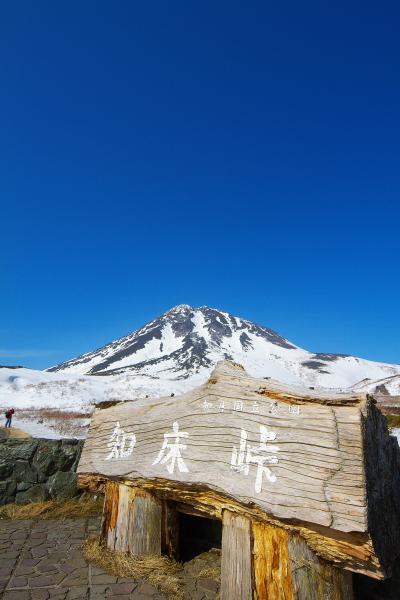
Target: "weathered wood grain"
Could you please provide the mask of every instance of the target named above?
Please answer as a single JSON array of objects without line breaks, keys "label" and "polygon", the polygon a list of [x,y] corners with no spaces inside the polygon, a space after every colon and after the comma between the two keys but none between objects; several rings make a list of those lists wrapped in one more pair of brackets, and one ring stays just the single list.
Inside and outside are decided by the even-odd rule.
[{"label": "weathered wood grain", "polygon": [[131,548],[130,544],[133,538],[133,506],[135,491],[131,486],[121,484],[109,481],[105,485],[105,496],[104,500],[101,533],[102,538],[108,548],[112,550],[129,552]]},{"label": "weathered wood grain", "polygon": [[289,533],[283,529],[269,525],[257,522],[252,522],[253,552],[254,590],[254,600],[294,600],[294,594],[289,556],[288,543]]},{"label": "weathered wood grain", "polygon": [[252,587],[252,563],[251,540],[251,523],[249,519],[240,515],[235,514],[224,510],[223,517],[221,571],[221,590],[220,592],[221,600],[252,600],[253,596]]},{"label": "weathered wood grain", "polygon": [[[309,547],[302,537],[281,527],[256,521],[225,509],[222,514],[223,528],[222,544],[221,599],[234,598],[260,600],[335,600],[352,600],[351,573],[336,568],[329,563],[320,559]],[[148,492],[112,482],[107,482],[104,515],[107,545],[110,549],[128,552],[139,555],[164,553],[175,559],[179,558],[179,525],[178,512],[175,503],[165,501],[161,503]]]},{"label": "weathered wood grain", "polygon": [[279,527],[252,522],[253,540],[254,600],[352,600],[352,578],[350,572],[336,568],[329,563],[319,558],[309,547],[304,539],[299,535],[290,533]]},{"label": "weathered wood grain", "polygon": [[[391,533],[389,545],[385,539],[387,527],[370,527],[378,513],[377,498],[393,511],[399,508],[399,449],[391,445],[387,431],[381,431],[379,445],[384,449],[379,456],[384,481],[372,474],[373,466],[366,473],[366,447],[372,459],[374,432],[381,426],[372,416],[373,399],[365,395],[325,394],[315,391],[301,391],[250,377],[239,367],[224,362],[217,367],[208,383],[178,398],[165,398],[137,403],[126,403],[94,414],[78,470],[80,482],[112,479],[154,492],[161,498],[189,504],[196,509],[221,518],[222,510],[231,508],[265,522],[278,521],[285,527],[300,531],[317,553],[340,566],[381,577],[390,569],[390,560],[381,565],[381,555],[388,554],[394,556],[400,552],[399,530]],[[125,433],[117,453],[111,444],[117,427]],[[167,458],[171,448],[162,444],[182,443],[175,461]],[[173,433],[174,422],[176,435],[184,432],[184,436],[166,438],[165,434]],[[368,487],[367,478],[375,483]]]},{"label": "weathered wood grain", "polygon": [[180,536],[179,525],[179,514],[176,505],[177,503],[164,500],[162,504],[162,553],[167,555],[172,559],[178,561],[180,557],[180,547],[179,540]]},{"label": "weathered wood grain", "polygon": [[[308,546],[304,539],[297,535],[291,535],[288,539],[288,553],[290,566],[293,600],[352,600],[353,596],[351,573],[347,571],[336,568],[330,564],[320,559]],[[276,596],[277,600],[281,598],[286,598],[286,596]],[[275,596],[270,596],[270,598],[275,598]]]},{"label": "weathered wood grain", "polygon": [[[164,480],[149,481],[145,480],[135,480],[134,484],[128,480],[123,480],[126,485],[134,485],[138,488],[150,491],[163,500],[177,501],[177,507],[181,511],[198,516],[202,515],[211,518],[222,519],[222,514],[225,509],[246,516],[250,519],[279,526],[290,532],[296,532],[301,534],[310,546],[319,556],[341,568],[346,568],[376,578],[383,578],[383,573],[368,533],[351,532],[345,533],[311,523],[300,522],[280,521],[262,511],[257,507],[241,504],[234,499],[210,490],[205,490],[195,486],[190,489],[184,488],[175,482]],[[108,482],[102,477],[90,475],[79,475],[78,482],[80,487],[94,493],[103,492]]]},{"label": "weathered wood grain", "polygon": [[114,549],[117,551],[122,551],[127,552],[131,549],[131,545],[133,538],[133,508],[134,504],[135,490],[128,486],[121,484],[119,485],[118,500],[118,511],[115,528],[115,538]]},{"label": "weathered wood grain", "polygon": [[114,550],[115,548],[116,527],[118,515],[119,493],[119,484],[110,481],[105,484],[105,496],[103,508],[102,527],[101,526],[102,537],[106,545],[110,550]]},{"label": "weathered wood grain", "polygon": [[375,549],[384,570],[390,576],[394,558],[400,554],[399,542],[400,522],[400,511],[399,507],[400,495],[400,459],[398,442],[396,438],[387,435],[387,426],[386,419],[377,408],[375,404],[371,403],[363,415],[363,425],[365,444],[365,473],[368,504],[368,522],[369,530]]},{"label": "weathered wood grain", "polygon": [[135,490],[135,496],[133,514],[133,536],[131,546],[131,553],[138,556],[149,555],[161,555],[161,533],[162,511],[161,502],[151,494],[142,490]]},{"label": "weathered wood grain", "polygon": [[[135,409],[135,404],[123,404],[94,414],[79,466],[79,473],[100,473],[109,477],[148,478],[166,477],[185,483],[202,483],[233,496],[244,502],[253,502],[278,518],[306,520],[345,531],[367,531],[367,526],[360,407],[352,402],[348,408],[315,403],[299,405],[300,414],[290,413],[291,403],[277,401],[273,405],[263,389],[263,395],[258,393],[259,383],[239,370],[226,368],[220,372],[216,383],[203,386],[177,399],[167,399]],[[155,462],[164,442],[164,434],[171,432],[174,422],[178,423],[180,432],[185,432],[187,436],[178,440],[187,447],[180,450],[185,470],[180,470],[176,462],[172,473],[168,473],[166,462]],[[255,483],[258,468],[257,462],[242,464],[247,458],[247,453],[240,459],[241,433],[246,432],[246,448],[258,449],[261,442],[261,427],[265,427],[271,439],[264,444],[271,452],[254,450],[254,459],[267,457],[264,467],[269,468],[270,478],[263,470],[260,491],[256,492]],[[129,457],[110,458],[110,440],[118,422],[124,433],[136,435],[136,443]],[[238,452],[236,469],[231,465],[234,448]]]}]

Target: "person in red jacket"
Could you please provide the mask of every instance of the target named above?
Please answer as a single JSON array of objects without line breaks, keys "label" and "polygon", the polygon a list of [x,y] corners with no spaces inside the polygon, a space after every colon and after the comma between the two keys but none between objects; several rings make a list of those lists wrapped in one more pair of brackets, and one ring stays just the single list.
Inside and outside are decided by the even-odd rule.
[{"label": "person in red jacket", "polygon": [[12,418],[15,411],[12,407],[11,409],[7,410],[5,414],[6,418],[6,422],[5,427],[8,428],[6,427],[10,428],[11,426]]}]

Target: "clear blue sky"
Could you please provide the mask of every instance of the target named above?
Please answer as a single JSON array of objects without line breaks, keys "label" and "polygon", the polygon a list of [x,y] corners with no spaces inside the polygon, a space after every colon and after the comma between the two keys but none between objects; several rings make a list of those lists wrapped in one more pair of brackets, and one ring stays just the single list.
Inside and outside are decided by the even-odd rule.
[{"label": "clear blue sky", "polygon": [[400,198],[400,9],[398,3],[338,2],[179,2],[27,1],[3,2],[0,17],[0,222],[0,364],[19,363],[39,369],[92,349],[133,330],[177,303],[216,306],[264,324],[310,350],[351,353],[376,360],[400,362],[399,263]]}]

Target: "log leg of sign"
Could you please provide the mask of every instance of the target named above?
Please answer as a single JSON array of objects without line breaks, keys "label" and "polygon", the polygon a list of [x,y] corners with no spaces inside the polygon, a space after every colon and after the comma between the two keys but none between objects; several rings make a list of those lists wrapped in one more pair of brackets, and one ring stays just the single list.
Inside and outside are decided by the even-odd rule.
[{"label": "log leg of sign", "polygon": [[119,485],[118,496],[118,511],[115,532],[115,550],[126,552],[131,550],[131,544],[133,529],[133,511],[135,492],[133,488],[125,485]]},{"label": "log leg of sign", "polygon": [[221,600],[252,600],[252,567],[251,544],[251,520],[239,514],[232,513],[224,510],[223,515],[221,573]]},{"label": "log leg of sign", "polygon": [[[281,528],[270,525],[254,521],[252,524],[253,548],[254,598],[258,600],[268,600],[273,598],[275,600],[291,600],[294,598],[293,594],[288,542],[289,533]],[[308,596],[304,596],[304,600],[311,600]]]},{"label": "log leg of sign", "polygon": [[271,525],[250,520],[244,516],[224,511],[223,516],[221,587],[221,600],[321,600],[349,600],[353,599],[351,573],[338,569],[319,559],[299,535],[292,536],[288,531]]},{"label": "log leg of sign", "polygon": [[103,509],[102,532],[102,538],[105,542],[107,547],[112,550],[123,551],[129,551],[132,537],[133,517],[133,504],[135,493],[134,489],[128,486],[107,481],[105,491],[105,497]]},{"label": "log leg of sign", "polygon": [[157,555],[161,555],[161,536],[162,506],[161,501],[151,494],[141,489],[136,488],[133,513],[133,531],[131,553],[139,556],[152,554]]},{"label": "log leg of sign", "polygon": [[321,598],[328,600],[353,600],[352,580],[352,576],[351,572],[341,569],[336,568],[329,563],[318,558],[316,554],[310,549],[305,541],[301,536],[290,536],[288,545],[292,576],[292,582],[295,600],[318,600]]},{"label": "log leg of sign", "polygon": [[103,508],[103,512],[101,532],[102,532],[101,536],[107,548],[111,550],[115,550],[115,533],[118,511],[119,489],[119,485],[108,480],[105,485],[105,495]]},{"label": "log leg of sign", "polygon": [[103,510],[102,531],[102,538],[109,550],[124,551],[136,555],[161,554],[161,502],[149,493],[143,490],[108,481],[105,488],[105,497]]},{"label": "log leg of sign", "polygon": [[179,514],[176,509],[176,503],[169,501],[163,501],[162,510],[162,553],[165,554],[174,560],[179,560],[180,555],[179,540]]}]

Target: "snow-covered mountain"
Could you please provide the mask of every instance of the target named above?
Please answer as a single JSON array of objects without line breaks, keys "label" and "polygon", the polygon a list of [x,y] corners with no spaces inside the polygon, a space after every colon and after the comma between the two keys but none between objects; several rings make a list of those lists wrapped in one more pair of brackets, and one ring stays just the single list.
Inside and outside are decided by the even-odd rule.
[{"label": "snow-covered mountain", "polygon": [[332,388],[387,392],[394,395],[400,394],[400,366],[374,362],[346,355],[313,353],[301,348],[269,329],[242,318],[235,317],[225,312],[207,307],[193,308],[187,305],[179,305],[138,330],[93,352],[88,353],[44,371],[37,371],[21,368],[0,368],[0,409],[13,406],[20,411],[41,409],[80,412],[90,412],[94,403],[107,400],[133,399],[183,393],[205,381],[218,361],[227,359],[242,364],[251,376],[275,379],[288,384],[319,388]]},{"label": "snow-covered mountain", "polygon": [[400,394],[400,366],[374,362],[346,355],[313,353],[301,348],[269,329],[219,310],[203,307],[195,309],[187,305],[179,305],[138,330],[99,349],[43,371],[20,368],[0,367],[0,411],[11,406],[17,409],[16,425],[36,435],[53,436],[83,436],[88,422],[81,414],[90,413],[95,403],[111,400],[124,400],[163,396],[183,393],[205,381],[218,361],[227,359],[242,364],[251,376],[272,378],[288,384],[319,388],[350,388],[361,391]]},{"label": "snow-covered mountain", "polygon": [[196,309],[186,305],[179,305],[154,320],[140,329],[93,352],[88,353],[49,369],[53,373],[75,375],[130,376],[133,380],[138,377],[159,382],[169,382],[168,392],[172,382],[185,383],[184,388],[191,387],[205,381],[218,360],[230,360],[242,364],[251,375],[258,377],[270,377],[287,383],[318,387],[347,388],[367,379],[370,382],[400,376],[400,365],[385,364],[340,354],[313,353],[298,347],[272,330],[231,314],[204,306]]}]

